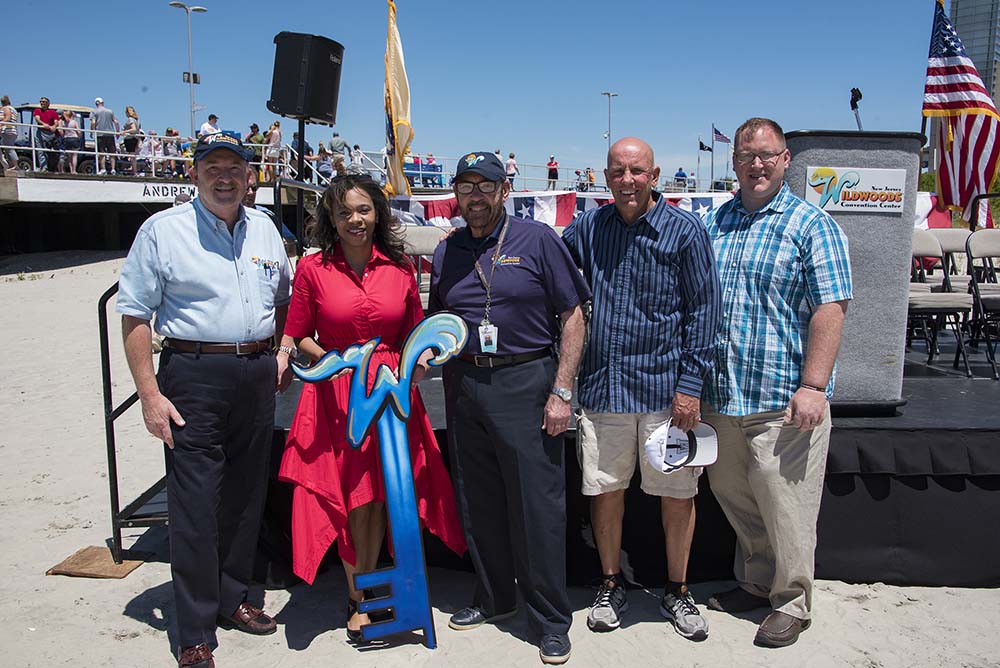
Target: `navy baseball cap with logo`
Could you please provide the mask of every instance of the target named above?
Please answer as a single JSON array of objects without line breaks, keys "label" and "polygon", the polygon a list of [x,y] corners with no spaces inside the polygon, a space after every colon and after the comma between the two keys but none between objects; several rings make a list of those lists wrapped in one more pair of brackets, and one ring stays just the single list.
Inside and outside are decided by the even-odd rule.
[{"label": "navy baseball cap with logo", "polygon": [[218,149],[227,149],[235,153],[243,160],[249,161],[249,154],[240,139],[229,134],[221,132],[202,136],[198,141],[194,153],[194,161],[197,162],[212,152]]},{"label": "navy baseball cap with logo", "polygon": [[470,153],[458,160],[455,176],[456,181],[462,174],[471,173],[479,174],[489,181],[502,181],[507,179],[504,166],[492,152],[484,151]]}]

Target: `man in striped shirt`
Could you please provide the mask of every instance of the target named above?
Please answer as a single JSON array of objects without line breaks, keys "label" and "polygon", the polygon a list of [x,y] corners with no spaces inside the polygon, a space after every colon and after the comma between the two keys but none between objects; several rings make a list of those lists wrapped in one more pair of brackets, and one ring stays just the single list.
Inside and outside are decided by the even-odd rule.
[{"label": "man in striped shirt", "polygon": [[[605,581],[588,615],[588,626],[595,631],[615,630],[628,606],[619,565],[625,497],[646,438],[669,419],[685,432],[699,423],[702,388],[712,364],[719,320],[719,286],[711,244],[701,219],[674,206],[652,190],[659,176],[651,147],[638,138],[625,138],[610,147],[605,175],[615,202],[581,214],[564,232],[563,239],[594,292],[590,337],[579,378],[579,458],[583,476],[582,493],[592,497],[591,517]],[[701,468],[684,468],[666,475],[639,458],[643,492],[661,498],[661,513],[666,542],[668,580],[660,607],[680,635],[697,640],[707,637],[708,627],[686,587],[686,573],[695,519],[694,500]]]},{"label": "man in striped shirt", "polygon": [[734,572],[739,587],[709,598],[709,608],[734,613],[769,607],[772,611],[756,631],[755,644],[771,647],[790,646],[810,623],[816,530],[831,426],[829,405],[842,326],[852,289],[846,237],[831,216],[792,194],[783,176],[791,160],[781,127],[769,119],[751,118],[735,134],[734,166],[741,188],[735,198],[710,213],[707,224],[719,266],[724,314],[713,381],[709,387],[705,420],[718,430],[719,458],[709,473],[712,488],[737,535]]}]

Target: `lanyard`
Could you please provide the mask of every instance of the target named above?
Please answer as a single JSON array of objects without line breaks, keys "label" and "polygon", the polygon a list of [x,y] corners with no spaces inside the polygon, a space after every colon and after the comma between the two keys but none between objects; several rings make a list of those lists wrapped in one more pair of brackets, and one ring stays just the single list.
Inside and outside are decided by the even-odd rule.
[{"label": "lanyard", "polygon": [[492,257],[492,265],[490,275],[488,281],[477,256],[474,261],[474,266],[480,280],[486,291],[486,299],[482,324],[487,325],[491,323],[489,317],[491,306],[491,288],[496,267],[504,240],[508,230],[509,223],[506,212],[504,213],[503,228],[499,236],[497,244]]}]

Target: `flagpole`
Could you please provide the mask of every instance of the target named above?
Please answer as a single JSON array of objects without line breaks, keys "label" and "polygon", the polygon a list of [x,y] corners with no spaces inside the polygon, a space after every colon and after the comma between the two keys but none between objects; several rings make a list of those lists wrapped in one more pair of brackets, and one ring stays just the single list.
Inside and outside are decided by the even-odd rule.
[{"label": "flagpole", "polygon": [[710,186],[708,192],[714,191],[714,157],[715,135],[715,129],[713,123],[712,132],[712,156],[711,160],[710,181]]},{"label": "flagpole", "polygon": [[700,153],[702,152],[701,148],[702,144],[701,139],[699,134],[698,139],[699,145],[697,153],[697,157],[696,178],[695,190],[698,191],[698,185],[700,181]]}]

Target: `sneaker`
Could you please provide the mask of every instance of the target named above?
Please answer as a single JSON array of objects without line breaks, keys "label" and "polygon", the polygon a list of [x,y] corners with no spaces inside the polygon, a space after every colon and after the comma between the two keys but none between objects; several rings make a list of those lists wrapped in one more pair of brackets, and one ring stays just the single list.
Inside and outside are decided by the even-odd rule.
[{"label": "sneaker", "polygon": [[104,169],[101,169],[97,171],[97,175],[105,175],[105,173],[106,173]]},{"label": "sneaker", "polygon": [[594,602],[591,607],[587,617],[587,625],[593,631],[609,631],[619,628],[621,621],[621,616],[629,609],[624,584],[616,575],[603,581]]},{"label": "sneaker", "polygon": [[686,638],[693,640],[704,640],[708,634],[708,622],[701,615],[689,591],[684,586],[682,596],[677,596],[667,590],[661,599],[660,612],[664,617],[672,622],[676,632]]},{"label": "sneaker", "polygon": [[543,637],[540,645],[539,654],[542,662],[546,664],[557,665],[565,663],[569,660],[571,652],[571,644],[568,635],[562,634],[548,634]]}]

